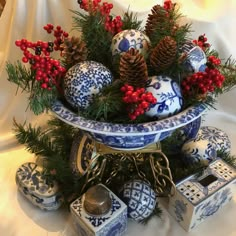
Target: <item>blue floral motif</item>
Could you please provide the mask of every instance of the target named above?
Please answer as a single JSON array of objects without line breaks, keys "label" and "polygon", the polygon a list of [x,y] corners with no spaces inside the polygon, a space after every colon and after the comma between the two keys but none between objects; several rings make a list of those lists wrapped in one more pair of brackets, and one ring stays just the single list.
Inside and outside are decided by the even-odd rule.
[{"label": "blue floral motif", "polygon": [[121,208],[121,205],[119,201],[115,199],[113,195],[111,195],[112,203],[111,215],[116,211]]},{"label": "blue floral motif", "polygon": [[227,188],[222,191],[215,194],[213,199],[209,201],[208,201],[204,204],[202,204],[200,209],[201,211],[201,212],[198,219],[196,220],[201,221],[209,216],[213,215],[216,212],[220,209],[222,205],[231,199],[232,195],[230,188]]},{"label": "blue floral motif", "polygon": [[111,217],[100,217],[88,216],[90,217],[86,217],[86,220],[87,218],[94,227],[98,227],[104,223],[104,222],[110,218]]},{"label": "blue floral motif", "polygon": [[[177,114],[165,119],[148,122],[144,124],[120,124],[101,122],[86,119],[81,116],[79,116],[64,105],[61,101],[57,100],[53,105],[51,109],[57,116],[59,118],[64,121],[64,122],[77,127],[83,130],[87,131],[98,141],[110,146],[110,145],[106,143],[108,139],[105,137],[113,137],[114,144],[116,145],[116,148],[127,149],[138,148],[142,148],[146,145],[151,144],[158,141],[161,133],[178,128],[184,126],[198,118],[206,109],[205,105],[201,104],[197,106],[190,107],[183,111]],[[136,145],[137,140],[144,140],[143,143],[137,146]],[[129,137],[129,139],[125,138]]]},{"label": "blue floral motif", "polygon": [[176,218],[178,222],[180,222],[184,220],[183,216],[187,211],[187,206],[186,202],[185,204],[183,200],[176,200],[174,205]]}]

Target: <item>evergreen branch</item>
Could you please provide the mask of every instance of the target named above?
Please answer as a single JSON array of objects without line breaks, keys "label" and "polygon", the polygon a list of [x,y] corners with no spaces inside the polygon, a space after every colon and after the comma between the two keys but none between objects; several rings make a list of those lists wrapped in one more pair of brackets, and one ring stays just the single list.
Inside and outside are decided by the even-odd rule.
[{"label": "evergreen branch", "polygon": [[88,60],[93,60],[101,63],[108,67],[110,70],[112,67],[112,59],[111,61],[112,56],[110,48],[111,43],[113,35],[105,29],[104,24],[104,17],[100,14],[102,13],[97,12],[93,14],[86,14],[86,15],[78,11],[72,11],[75,15],[73,18],[74,22],[73,26],[75,27],[73,28],[82,31],[82,36],[83,40],[86,44],[86,46],[89,50],[88,51]]},{"label": "evergreen branch", "polygon": [[31,83],[34,79],[34,77],[35,75],[33,71],[28,69],[24,66],[22,64],[20,61],[18,61],[14,64],[13,64],[9,62],[6,63],[6,69],[8,76],[8,81],[14,83],[24,91],[29,92],[32,90],[32,83]]},{"label": "evergreen branch", "polygon": [[29,152],[33,153],[38,156],[42,156],[47,157],[59,155],[58,154],[57,146],[52,143],[50,135],[49,135],[47,130],[43,131],[40,127],[34,127],[30,124],[26,126],[26,124],[21,125],[17,123],[15,119],[13,121],[14,128],[13,129],[15,133],[17,139],[20,144],[24,144]]},{"label": "evergreen branch", "polygon": [[131,29],[141,30],[141,27],[142,21],[138,20],[137,18],[137,14],[132,13],[134,12],[129,12],[129,9],[128,11],[124,13],[123,17],[122,22],[123,23],[122,30]]}]

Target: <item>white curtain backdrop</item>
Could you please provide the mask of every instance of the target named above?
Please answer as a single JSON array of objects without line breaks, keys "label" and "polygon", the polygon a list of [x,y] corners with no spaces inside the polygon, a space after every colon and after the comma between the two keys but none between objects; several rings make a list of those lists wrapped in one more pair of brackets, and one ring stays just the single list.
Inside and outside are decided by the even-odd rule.
[{"label": "white curtain backdrop", "polygon": [[[22,123],[26,120],[32,123],[43,124],[47,118],[47,115],[35,116],[28,110],[26,111],[28,102],[26,94],[19,92],[16,96],[16,86],[8,82],[5,67],[7,61],[13,62],[21,59],[22,53],[15,45],[15,40],[25,38],[32,41],[45,40],[49,37],[42,27],[48,23],[62,26],[65,30],[70,31],[72,27],[72,15],[69,9],[80,10],[76,0],[7,0],[6,5],[0,20],[0,143],[0,182],[2,189],[0,196],[0,234],[6,236],[23,236],[27,235],[42,236],[63,235],[68,236],[76,235],[71,229],[68,212],[61,212],[45,213],[33,207],[17,193],[14,177],[17,167],[25,161],[34,160],[32,156],[21,147],[17,146],[12,129],[12,120],[14,116],[17,121]],[[236,59],[236,33],[235,29],[236,21],[236,0],[214,0],[180,0],[176,2],[180,4],[182,13],[187,16],[186,20],[192,22],[193,38],[197,38],[201,34],[205,33],[213,47],[219,51],[222,60],[231,55]],[[187,235],[230,236],[236,235],[236,228],[235,221],[236,213],[235,198],[223,211],[202,224],[193,232],[189,234],[182,230],[174,220],[164,211],[162,219],[155,218],[146,226],[129,223],[128,236],[136,235],[183,236]],[[221,96],[218,101],[217,110],[211,110],[205,118],[204,125],[214,126],[223,130],[228,134],[232,144],[232,154],[236,154],[236,110],[235,105],[236,89]],[[151,8],[156,4],[162,4],[162,0],[111,0],[114,5],[114,13],[120,14],[129,8],[138,14],[139,19],[145,19]]]}]

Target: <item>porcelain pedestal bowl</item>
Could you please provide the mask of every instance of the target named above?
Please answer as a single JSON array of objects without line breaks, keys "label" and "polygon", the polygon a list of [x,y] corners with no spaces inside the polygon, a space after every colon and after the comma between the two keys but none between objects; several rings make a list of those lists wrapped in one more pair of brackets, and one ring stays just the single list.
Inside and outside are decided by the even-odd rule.
[{"label": "porcelain pedestal bowl", "polygon": [[122,150],[126,151],[135,150],[141,149],[151,144],[161,141],[171,135],[174,130],[181,127],[187,126],[188,132],[190,131],[191,135],[193,136],[197,133],[199,126],[193,123],[199,122],[199,119],[204,111],[206,110],[206,107],[202,104],[195,106],[190,107],[179,113],[175,115],[158,121],[154,121],[140,124],[120,124],[101,122],[86,119],[78,115],[66,107],[61,101],[57,100],[52,107],[52,112],[60,119],[68,124],[88,132],[91,137],[98,142],[108,146],[114,149]]}]

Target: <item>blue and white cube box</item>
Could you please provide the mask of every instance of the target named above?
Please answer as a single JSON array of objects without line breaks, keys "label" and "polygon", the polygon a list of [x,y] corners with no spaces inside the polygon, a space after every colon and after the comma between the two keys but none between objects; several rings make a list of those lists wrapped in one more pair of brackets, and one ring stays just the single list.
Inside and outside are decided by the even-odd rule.
[{"label": "blue and white cube box", "polygon": [[102,215],[97,216],[93,215],[87,213],[84,207],[84,195],[83,195],[70,204],[70,208],[72,216],[73,221],[76,229],[81,236],[120,236],[124,235],[124,234],[127,229],[127,207],[125,203],[121,200],[111,191],[103,185],[99,184],[108,190],[112,201],[111,209],[106,213]]},{"label": "blue and white cube box", "polygon": [[190,231],[210,216],[214,214],[233,198],[235,190],[236,176],[236,172],[234,168],[230,166],[221,159],[217,159],[208,166],[201,175],[193,175],[185,179],[176,185],[176,192],[174,196],[169,198],[169,202],[168,209],[170,213],[179,223],[186,231]]},{"label": "blue and white cube box", "polygon": [[56,210],[62,205],[63,201],[63,197],[58,185],[56,181],[52,181],[48,180],[44,177],[42,167],[32,162],[28,162],[23,164],[17,169],[16,174],[16,183],[20,192],[34,205],[38,207],[43,210],[51,211],[52,210]]}]

